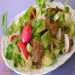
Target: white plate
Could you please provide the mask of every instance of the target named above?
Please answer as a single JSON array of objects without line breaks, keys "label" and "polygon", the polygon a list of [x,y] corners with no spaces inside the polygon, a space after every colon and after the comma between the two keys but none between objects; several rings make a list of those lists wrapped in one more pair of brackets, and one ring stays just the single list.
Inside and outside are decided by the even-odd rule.
[{"label": "white plate", "polygon": [[[29,75],[29,74],[45,74],[53,70],[54,70],[65,63],[73,54],[75,52],[75,46],[73,46],[72,50],[68,53],[57,58],[57,62],[53,64],[52,66],[49,67],[42,67],[41,69],[38,70],[32,70],[32,71],[29,71],[27,70],[25,71],[25,70],[18,69],[14,67],[12,61],[10,61],[5,58],[5,49],[8,43],[7,43],[7,38],[5,36],[3,36],[3,40],[2,40],[2,48],[1,49],[2,56],[7,66],[11,69],[17,73],[22,75],[27,75],[27,74]],[[63,4],[59,2],[53,2],[52,5],[49,6],[52,6],[55,7],[55,6],[58,6],[58,7],[63,8]],[[75,11],[70,7],[70,10],[72,14],[72,17],[75,22],[75,17],[74,16],[75,16]],[[19,16],[21,16],[25,11],[24,11],[17,15],[13,20],[18,20]],[[49,4],[48,4],[49,5]],[[11,23],[10,23],[11,24]]]}]

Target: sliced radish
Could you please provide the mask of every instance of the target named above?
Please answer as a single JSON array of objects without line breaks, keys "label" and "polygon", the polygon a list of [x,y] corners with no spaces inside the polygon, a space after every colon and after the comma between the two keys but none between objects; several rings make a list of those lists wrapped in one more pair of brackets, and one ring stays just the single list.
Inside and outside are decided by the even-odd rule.
[{"label": "sliced radish", "polygon": [[27,43],[31,40],[32,36],[32,26],[30,25],[25,25],[25,27],[24,27],[21,35],[22,39],[23,42],[26,43]]}]

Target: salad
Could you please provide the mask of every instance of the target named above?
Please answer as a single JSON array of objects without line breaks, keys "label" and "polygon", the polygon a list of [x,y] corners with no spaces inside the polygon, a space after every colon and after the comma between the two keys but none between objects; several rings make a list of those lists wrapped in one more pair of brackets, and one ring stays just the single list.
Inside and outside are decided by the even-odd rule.
[{"label": "salad", "polygon": [[57,58],[69,52],[74,44],[73,39],[75,35],[75,26],[74,22],[71,17],[71,12],[69,7],[68,6],[64,6],[64,8],[54,7],[47,6],[45,0],[36,0],[36,7],[34,6],[32,6],[28,9],[21,15],[17,21],[14,20],[8,28],[7,25],[7,14],[6,12],[3,16],[3,24],[2,28],[5,35],[8,39],[8,44],[5,50],[6,50],[5,58],[10,61],[12,60],[13,62],[14,67],[19,68],[17,67],[25,68],[23,67],[30,69],[39,69],[43,66],[47,67],[52,65],[57,62]]}]

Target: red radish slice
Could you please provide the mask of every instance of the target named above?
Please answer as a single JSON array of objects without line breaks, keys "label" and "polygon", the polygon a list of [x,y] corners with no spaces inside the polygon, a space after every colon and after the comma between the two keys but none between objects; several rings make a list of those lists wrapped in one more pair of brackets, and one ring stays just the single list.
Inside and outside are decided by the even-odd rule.
[{"label": "red radish slice", "polygon": [[32,26],[30,25],[25,25],[22,32],[21,36],[23,43],[27,43],[31,40],[32,36]]},{"label": "red radish slice", "polygon": [[28,59],[29,54],[28,53],[26,49],[26,44],[25,44],[21,41],[20,40],[17,44],[20,49],[22,54],[24,58],[24,59]]}]

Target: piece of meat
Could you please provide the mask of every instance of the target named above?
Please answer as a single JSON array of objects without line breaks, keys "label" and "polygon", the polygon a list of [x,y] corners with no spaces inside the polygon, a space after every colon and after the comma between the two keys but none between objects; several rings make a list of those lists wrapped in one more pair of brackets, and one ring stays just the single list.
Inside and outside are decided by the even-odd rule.
[{"label": "piece of meat", "polygon": [[47,17],[46,19],[46,23],[47,27],[53,36],[55,36],[57,32],[58,28],[58,23],[56,22],[50,22],[50,21]]},{"label": "piece of meat", "polygon": [[36,15],[36,9],[33,7],[31,7],[29,14],[30,20],[34,19]]},{"label": "piece of meat", "polygon": [[57,7],[55,8],[47,8],[47,12],[52,12],[54,14],[58,13],[59,11],[63,11],[63,10]]},{"label": "piece of meat", "polygon": [[33,64],[37,67],[35,68],[40,68],[41,64],[41,61],[44,53],[43,48],[40,41],[36,39],[33,39],[32,42],[32,47],[33,49],[31,53],[32,59]]},{"label": "piece of meat", "polygon": [[11,35],[10,35],[8,39],[9,39],[10,42],[14,41],[18,36],[19,38],[19,35],[15,33]]}]

